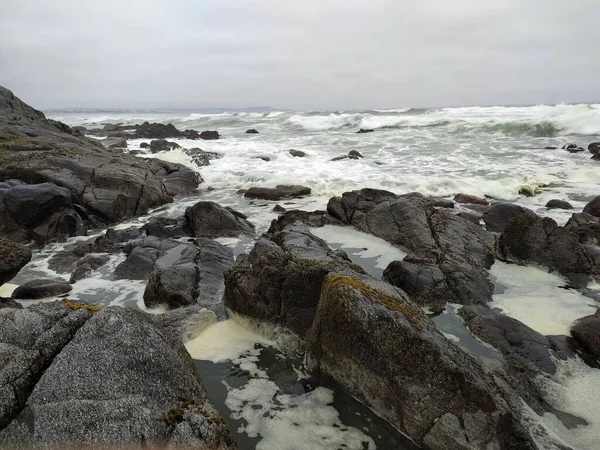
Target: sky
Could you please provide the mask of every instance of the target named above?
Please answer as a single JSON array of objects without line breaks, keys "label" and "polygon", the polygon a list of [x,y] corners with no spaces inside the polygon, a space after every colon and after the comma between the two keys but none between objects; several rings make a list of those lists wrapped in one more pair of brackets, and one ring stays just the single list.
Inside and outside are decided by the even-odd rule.
[{"label": "sky", "polygon": [[425,107],[461,105],[489,105],[600,102],[600,5],[597,0],[132,0],[2,0],[0,19],[0,83],[38,109],[78,107],[117,108],[188,108],[269,106],[296,110]]}]

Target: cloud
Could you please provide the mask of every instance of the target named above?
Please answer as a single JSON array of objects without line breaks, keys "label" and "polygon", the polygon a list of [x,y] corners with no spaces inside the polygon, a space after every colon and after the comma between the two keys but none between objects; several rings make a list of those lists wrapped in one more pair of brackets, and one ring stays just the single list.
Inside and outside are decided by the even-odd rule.
[{"label": "cloud", "polygon": [[345,109],[451,105],[581,102],[600,101],[600,60],[596,46],[600,38],[600,10],[593,0],[499,0],[492,2],[469,0],[418,0],[304,1],[246,0],[129,0],[38,2],[28,0],[4,0],[0,26],[0,83],[37,107],[240,107],[258,105],[303,109]]}]

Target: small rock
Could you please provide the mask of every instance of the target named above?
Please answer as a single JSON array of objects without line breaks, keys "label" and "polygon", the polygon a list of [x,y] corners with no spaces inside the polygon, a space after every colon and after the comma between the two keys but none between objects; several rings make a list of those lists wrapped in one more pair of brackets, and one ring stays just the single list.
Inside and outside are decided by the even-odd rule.
[{"label": "small rock", "polygon": [[295,157],[305,157],[306,155],[306,153],[302,151],[291,149],[289,152],[289,154]]},{"label": "small rock", "polygon": [[596,160],[600,159],[600,142],[595,142],[590,144],[589,143],[588,150],[592,155],[592,159]]},{"label": "small rock", "polygon": [[150,143],[146,142],[142,142],[139,147],[143,149],[150,148]]},{"label": "small rock", "polygon": [[273,212],[280,213],[285,213],[287,211],[286,208],[285,208],[278,204],[276,204],[273,208]]},{"label": "small rock", "polygon": [[255,159],[260,159],[266,162],[270,162],[271,160],[271,158],[267,156],[256,156]]},{"label": "small rock", "polygon": [[361,128],[360,130],[355,133],[360,134],[375,132],[374,131],[374,129],[369,129]]},{"label": "small rock", "polygon": [[40,279],[38,280],[33,280],[23,284],[16,288],[12,295],[12,299],[39,299],[61,295],[69,292],[72,290],[72,286],[64,280],[54,280]]},{"label": "small rock", "polygon": [[254,226],[246,220],[240,217],[240,213],[235,214],[231,211],[214,202],[208,201],[201,201],[192,206],[187,208],[185,212],[185,220],[189,229],[193,236],[218,237],[223,236],[237,236],[241,234],[254,235]]},{"label": "small rock", "polygon": [[219,135],[218,131],[204,131],[200,133],[199,137],[204,140],[213,140],[220,139],[220,135]]},{"label": "small rock", "polygon": [[249,129],[244,133],[249,134],[259,134],[259,132],[255,129]]},{"label": "small rock", "polygon": [[573,209],[573,207],[569,202],[557,199],[553,199],[549,201],[548,201],[546,205],[547,209],[563,209],[568,210]]},{"label": "small rock", "polygon": [[353,157],[354,156],[360,158],[364,158],[364,157],[361,153],[356,150],[351,150],[348,154],[349,157]]},{"label": "small rock", "polygon": [[302,186],[290,185],[279,185],[274,188],[253,187],[247,190],[244,195],[246,198],[270,200],[275,201],[288,198],[295,198],[305,196],[311,194],[311,188]]},{"label": "small rock", "polygon": [[456,203],[463,204],[489,205],[489,202],[485,199],[477,197],[477,196],[460,193],[454,196],[454,200]]},{"label": "small rock", "polygon": [[166,151],[178,148],[180,148],[180,145],[174,142],[171,142],[164,139],[159,139],[155,140],[150,141],[150,149],[152,153],[156,153],[162,151]]}]

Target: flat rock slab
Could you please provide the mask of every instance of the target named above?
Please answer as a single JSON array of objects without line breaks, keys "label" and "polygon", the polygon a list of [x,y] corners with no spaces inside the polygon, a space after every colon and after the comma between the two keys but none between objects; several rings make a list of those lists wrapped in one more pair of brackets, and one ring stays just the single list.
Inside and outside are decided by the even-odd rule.
[{"label": "flat rock slab", "polygon": [[16,288],[12,295],[12,299],[19,299],[23,300],[32,299],[39,299],[62,295],[71,291],[72,287],[69,283],[63,280],[45,279],[40,279],[34,280],[25,283]]},{"label": "flat rock slab", "polygon": [[290,198],[296,198],[306,196],[311,194],[311,188],[302,186],[292,185],[279,185],[274,188],[252,187],[245,192],[244,197],[252,199],[262,199],[275,201]]}]

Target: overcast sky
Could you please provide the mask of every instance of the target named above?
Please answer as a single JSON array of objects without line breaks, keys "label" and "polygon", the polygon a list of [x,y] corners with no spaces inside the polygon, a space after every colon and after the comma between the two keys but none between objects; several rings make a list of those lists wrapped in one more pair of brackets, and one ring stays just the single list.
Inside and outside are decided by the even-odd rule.
[{"label": "overcast sky", "polygon": [[228,107],[268,106],[297,109],[347,109],[499,104],[521,104],[600,101],[600,0],[243,0],[2,0],[0,19],[0,83],[39,109],[70,107]]}]

